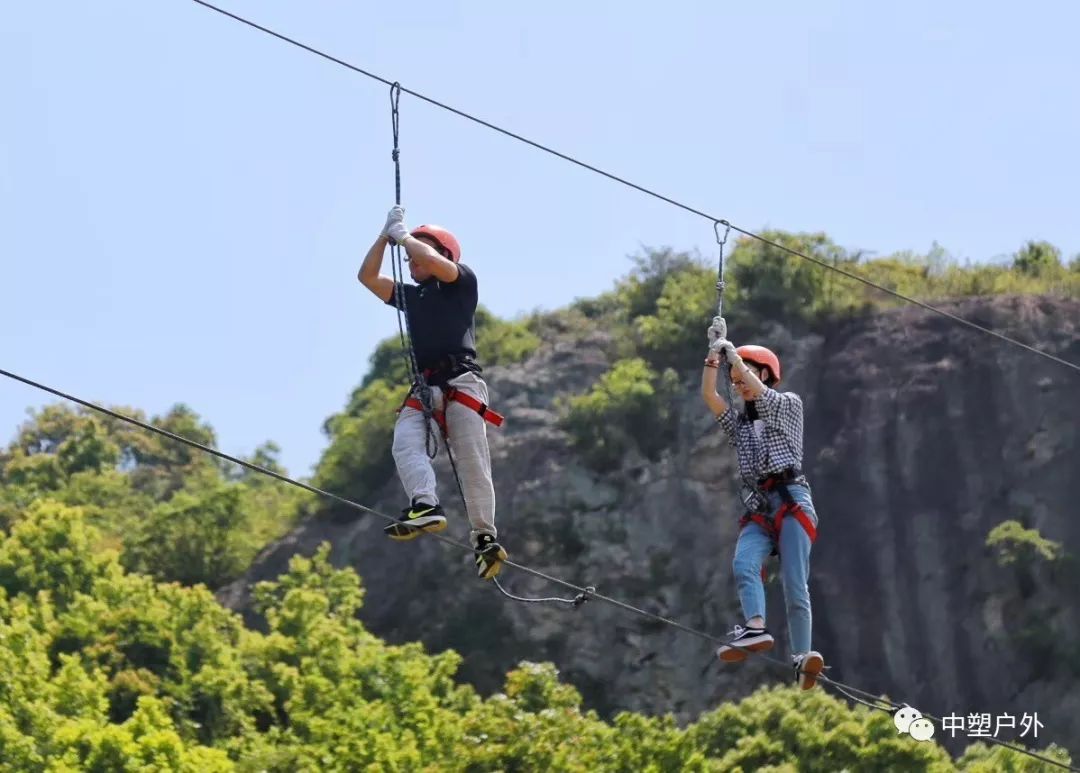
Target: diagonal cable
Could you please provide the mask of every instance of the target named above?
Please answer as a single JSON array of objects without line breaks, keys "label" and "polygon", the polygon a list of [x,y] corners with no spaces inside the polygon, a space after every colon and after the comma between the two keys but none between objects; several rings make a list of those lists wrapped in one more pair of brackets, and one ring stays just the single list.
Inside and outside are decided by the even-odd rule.
[{"label": "diagonal cable", "polygon": [[[0,369],[0,375],[162,436],[288,484],[391,522],[396,522],[396,518],[336,494],[308,484],[135,418],[83,399],[4,369]],[[728,639],[713,635],[598,592],[592,586],[582,587],[527,566],[506,559],[505,565],[575,591],[579,594],[572,603],[575,609],[585,601],[595,599],[628,612],[683,631],[714,644],[731,644]],[[821,674],[817,680],[832,685],[846,694],[853,693],[878,703],[885,703],[882,699],[860,689]],[[988,736],[986,740],[1069,770],[1080,770],[1051,759]],[[759,653],[749,653],[791,674],[793,667],[777,658]],[[435,533],[427,535],[473,554],[473,548],[448,536]],[[942,721],[930,715],[924,715],[930,720]],[[891,710],[876,705],[885,712]]]},{"label": "diagonal cable", "polygon": [[[595,166],[416,91],[397,85],[399,90],[434,106],[602,176],[714,223],[720,222],[743,235],[839,274],[906,302],[947,318],[956,323],[988,335],[1064,366],[1080,373],[1080,364],[1074,363],[940,308],[911,297],[828,262],[781,244],[665,195]],[[359,74],[390,86],[396,86],[395,82],[238,15],[203,0],[191,0],[199,5]]]}]

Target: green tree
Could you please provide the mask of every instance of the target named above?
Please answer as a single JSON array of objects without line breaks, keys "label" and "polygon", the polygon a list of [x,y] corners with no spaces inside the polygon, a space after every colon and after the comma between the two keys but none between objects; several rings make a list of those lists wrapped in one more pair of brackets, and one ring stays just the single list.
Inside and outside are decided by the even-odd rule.
[{"label": "green tree", "polygon": [[[206,588],[190,588],[124,572],[114,556],[88,557],[93,537],[77,509],[42,505],[25,513],[11,533],[0,536],[0,675],[0,770],[39,772],[64,770],[295,771],[567,771],[571,773],[741,770],[957,770],[942,747],[897,735],[889,715],[851,707],[821,690],[804,692],[791,687],[762,688],[739,703],[721,705],[682,729],[671,716],[652,717],[625,712],[608,721],[583,708],[581,695],[548,663],[522,663],[508,674],[502,691],[484,699],[454,678],[462,658],[452,651],[430,655],[418,644],[388,645],[367,631],[356,616],[365,595],[356,573],[331,567],[327,544],[309,558],[295,557],[284,576],[256,587],[256,601],[267,622],[265,632],[245,630],[238,616],[220,607]],[[963,770],[1041,770],[1013,752],[973,747],[959,761]],[[1050,753],[1068,764],[1068,755],[1056,749]]]},{"label": "green tree", "polygon": [[[832,308],[843,308],[857,305],[855,288],[837,285],[833,292],[846,291],[843,300],[829,298],[827,270],[785,250],[747,237],[739,239],[730,256],[730,301],[732,306],[751,315],[752,321],[775,320],[786,322],[809,323],[819,314]],[[848,268],[855,260],[823,234],[792,234],[776,231],[765,231],[762,236],[772,242],[828,264]]]},{"label": "green tree", "polygon": [[80,509],[67,507],[48,500],[40,500],[31,505],[25,517],[13,526],[8,538],[0,544],[0,585],[9,595],[47,593],[61,606],[68,603],[80,593],[90,592],[96,579],[102,577],[115,558],[113,553],[98,554],[94,549],[98,536],[92,528],[85,526]]},{"label": "green tree", "polygon": [[615,468],[630,448],[636,448],[647,457],[654,459],[669,445],[676,430],[673,397],[680,387],[676,373],[670,370],[657,374],[641,357],[619,361],[585,394],[573,397],[563,403],[562,427],[568,432],[575,447],[588,463],[600,472]]},{"label": "green tree", "polygon": [[252,517],[246,506],[245,495],[247,490],[243,485],[225,483],[212,479],[203,482],[196,480],[188,481],[188,488],[178,492],[167,501],[154,507],[139,524],[133,538],[126,543],[123,558],[125,566],[163,580],[173,580],[188,584],[202,583],[212,588],[219,587],[239,574],[250,562],[259,546],[251,544],[248,537]]},{"label": "green tree", "polygon": [[1061,544],[1045,538],[1035,529],[1025,528],[1018,520],[1007,520],[994,527],[988,535],[986,541],[986,546],[996,552],[998,562],[1002,566],[1016,565],[1028,566],[1039,560],[1053,562],[1060,558],[1063,552]]},{"label": "green tree", "polygon": [[[241,573],[260,548],[289,529],[311,501],[308,495],[231,464],[220,464],[211,456],[193,449],[178,450],[179,443],[86,410],[54,404],[32,414],[12,444],[0,454],[0,524],[15,524],[35,501],[46,500],[80,507],[87,522],[96,526],[94,550],[108,548],[122,551],[126,566],[138,567],[158,578],[217,584]],[[214,431],[185,406],[175,406],[166,416],[153,419],[168,430],[213,447]],[[255,450],[254,462],[281,473],[276,446],[269,442]],[[139,419],[140,412],[123,410]]]},{"label": "green tree", "polygon": [[1013,266],[1020,273],[1039,277],[1048,276],[1057,273],[1062,269],[1061,252],[1058,248],[1048,242],[1030,240],[1014,255]]}]

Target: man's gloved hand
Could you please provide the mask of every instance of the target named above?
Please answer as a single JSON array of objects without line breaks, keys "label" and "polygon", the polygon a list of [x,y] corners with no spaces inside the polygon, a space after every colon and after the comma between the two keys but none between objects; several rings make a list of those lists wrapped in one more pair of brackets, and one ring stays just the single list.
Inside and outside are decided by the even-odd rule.
[{"label": "man's gloved hand", "polygon": [[383,235],[389,238],[399,245],[410,232],[404,223],[404,210],[400,205],[396,205],[389,211],[383,231]]}]

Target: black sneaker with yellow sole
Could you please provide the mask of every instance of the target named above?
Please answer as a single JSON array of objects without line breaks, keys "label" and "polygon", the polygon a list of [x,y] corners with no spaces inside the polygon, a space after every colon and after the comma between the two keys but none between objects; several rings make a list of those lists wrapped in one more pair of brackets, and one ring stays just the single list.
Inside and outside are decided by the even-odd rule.
[{"label": "black sneaker with yellow sole", "polygon": [[476,554],[475,562],[478,577],[485,580],[494,578],[501,570],[503,561],[507,559],[508,555],[505,549],[495,541],[494,537],[489,534],[483,533],[476,536],[474,549]]},{"label": "black sneaker with yellow sole", "polygon": [[392,539],[398,541],[408,541],[420,536],[426,532],[439,532],[445,529],[447,525],[447,520],[440,505],[433,505],[415,501],[408,507],[403,509],[401,517],[395,522],[384,527],[384,533]]}]

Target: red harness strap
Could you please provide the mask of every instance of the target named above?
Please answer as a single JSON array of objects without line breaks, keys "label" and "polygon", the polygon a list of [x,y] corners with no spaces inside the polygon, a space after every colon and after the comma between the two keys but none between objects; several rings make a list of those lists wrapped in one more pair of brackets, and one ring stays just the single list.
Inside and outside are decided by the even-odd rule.
[{"label": "red harness strap", "polygon": [[[476,412],[487,421],[497,427],[501,426],[505,418],[500,414],[490,409],[486,404],[453,386],[445,390],[445,398],[447,402],[452,401],[457,402]],[[445,436],[449,436],[446,419],[444,411],[434,411],[433,416]],[[404,402],[402,407],[409,407],[419,411],[423,411],[423,405],[419,399],[410,395]]]},{"label": "red harness strap", "polygon": [[[792,516],[800,523],[810,539],[811,544],[816,543],[817,531],[813,522],[797,501],[790,494],[785,484],[780,483],[780,492],[785,501],[771,519],[766,515],[761,513],[746,513],[740,520],[740,530],[752,522],[758,524],[770,537],[774,544],[773,554],[780,557],[780,540],[785,516]],[[762,565],[761,572],[763,583],[766,578],[766,571]],[[773,485],[765,485],[766,490],[770,489]]]}]

